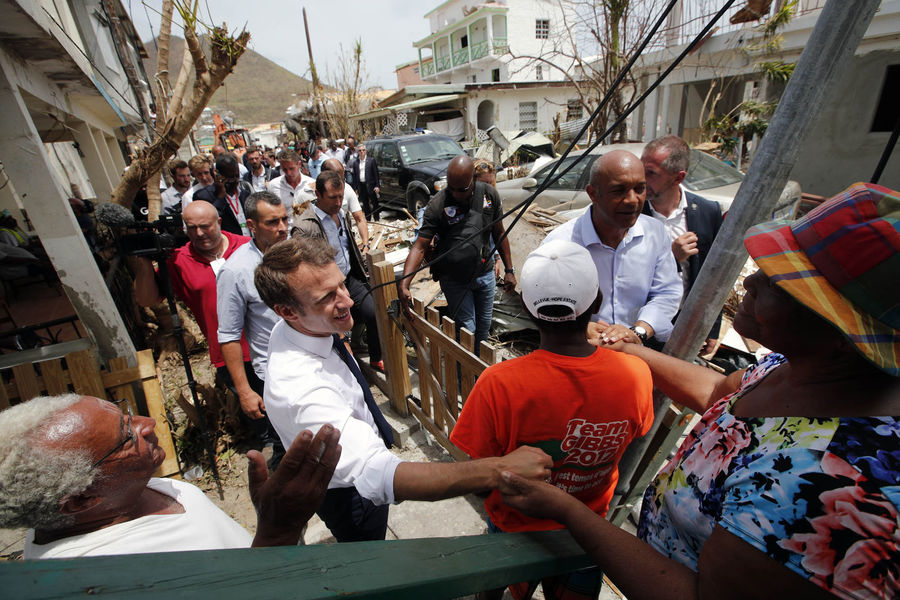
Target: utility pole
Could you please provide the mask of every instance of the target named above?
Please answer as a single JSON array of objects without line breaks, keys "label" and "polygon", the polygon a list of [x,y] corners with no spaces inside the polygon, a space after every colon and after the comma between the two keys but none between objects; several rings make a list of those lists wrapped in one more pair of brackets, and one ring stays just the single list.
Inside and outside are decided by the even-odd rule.
[{"label": "utility pole", "polygon": [[313,57],[305,7],[303,7],[302,12],[307,45],[309,58],[309,62],[313,88],[313,97],[316,122],[317,136],[324,136],[324,130],[321,119],[321,111],[319,93],[320,85]]},{"label": "utility pole", "polygon": [[[699,275],[684,304],[664,352],[689,361],[695,357],[748,257],[742,238],[749,227],[769,219],[797,159],[802,143],[827,100],[831,98],[837,82],[848,69],[853,56],[880,4],[880,0],[829,0],[821,12],[749,169]],[[611,505],[618,508],[624,496],[626,506],[642,492],[667,457],[672,443],[662,445],[640,474],[635,474],[638,465],[654,438],[678,441],[677,428],[684,429],[689,420],[683,412],[681,416],[671,414],[675,410],[670,399],[657,393],[654,398],[654,423],[651,431],[630,449],[619,465],[621,485]],[[612,518],[613,522],[623,521],[628,511],[620,510]],[[675,422],[669,427],[660,427],[664,421]]]}]

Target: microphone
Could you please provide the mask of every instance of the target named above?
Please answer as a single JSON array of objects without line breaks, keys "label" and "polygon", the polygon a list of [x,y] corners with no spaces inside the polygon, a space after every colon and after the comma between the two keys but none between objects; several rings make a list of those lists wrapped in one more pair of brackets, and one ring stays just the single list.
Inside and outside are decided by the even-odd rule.
[{"label": "microphone", "polygon": [[97,204],[94,213],[96,219],[105,225],[111,228],[122,228],[133,227],[136,221],[131,212],[126,208],[118,204],[107,202]]}]

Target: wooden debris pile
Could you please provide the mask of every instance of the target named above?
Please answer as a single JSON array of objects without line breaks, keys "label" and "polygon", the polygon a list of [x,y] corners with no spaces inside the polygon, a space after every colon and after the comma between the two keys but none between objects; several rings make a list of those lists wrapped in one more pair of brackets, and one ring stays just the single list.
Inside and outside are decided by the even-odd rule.
[{"label": "wooden debris pile", "polygon": [[548,233],[560,225],[567,221],[556,214],[556,210],[549,208],[543,208],[533,205],[524,213],[523,217],[526,221],[543,230],[544,233]]},{"label": "wooden debris pile", "polygon": [[415,235],[415,230],[418,226],[417,221],[408,214],[406,219],[372,221],[368,222],[370,246],[370,250],[383,250],[387,255],[405,245],[410,245]]}]

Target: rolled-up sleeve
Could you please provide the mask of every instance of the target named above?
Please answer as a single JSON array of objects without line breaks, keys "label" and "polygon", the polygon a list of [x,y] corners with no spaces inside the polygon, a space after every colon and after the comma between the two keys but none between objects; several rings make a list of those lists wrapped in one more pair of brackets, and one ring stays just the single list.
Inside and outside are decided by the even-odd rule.
[{"label": "rolled-up sleeve", "polygon": [[244,326],[246,307],[247,303],[241,293],[238,279],[240,274],[234,270],[228,269],[226,264],[219,273],[217,279],[217,311],[218,323],[217,338],[220,344],[240,340]]},{"label": "rolled-up sleeve", "polygon": [[338,390],[328,385],[319,386],[304,392],[302,402],[289,400],[281,396],[282,389],[277,384],[270,387],[267,381],[265,401],[268,415],[284,445],[288,447],[301,432],[308,429],[315,434],[324,424],[329,423],[341,432],[341,457],[328,488],[355,487],[360,495],[379,505],[394,503],[394,473],[401,460],[389,451],[371,425],[355,417]]}]

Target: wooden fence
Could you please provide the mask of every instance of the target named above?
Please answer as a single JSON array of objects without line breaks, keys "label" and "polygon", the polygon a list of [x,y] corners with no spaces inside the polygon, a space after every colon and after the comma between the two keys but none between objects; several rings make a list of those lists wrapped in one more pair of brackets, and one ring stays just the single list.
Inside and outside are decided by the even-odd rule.
[{"label": "wooden fence", "polygon": [[[57,357],[36,355],[32,358],[29,352],[3,356],[8,359],[17,358],[24,361],[18,364],[0,365],[0,373],[4,374],[0,388],[0,410],[38,396],[74,393],[102,398],[112,401],[126,401],[134,413],[149,415],[156,420],[155,433],[161,447],[166,451],[166,458],[154,475],[159,477],[179,475],[179,468],[164,407],[163,398],[151,349],[138,352],[136,359],[137,366],[129,368],[127,359],[123,357],[110,359],[108,368],[101,368],[92,349],[80,349]],[[139,383],[147,409],[141,410],[135,388]],[[46,351],[52,345],[31,352]],[[75,340],[81,345],[86,340]]]},{"label": "wooden fence", "polygon": [[[476,350],[473,333],[462,327],[456,342],[456,323],[448,317],[441,318],[435,308],[426,308],[420,300],[414,300],[413,314],[405,314],[394,301],[397,297],[393,264],[383,260],[383,252],[369,254],[370,270],[375,288],[374,297],[377,315],[382,318],[378,324],[383,353],[385,357],[389,396],[393,409],[403,416],[412,414],[456,460],[467,460],[467,456],[449,441],[449,437],[464,403],[481,372],[496,361],[495,349],[484,341]],[[419,399],[412,398],[406,347],[407,336],[414,346],[418,369]]]}]

